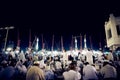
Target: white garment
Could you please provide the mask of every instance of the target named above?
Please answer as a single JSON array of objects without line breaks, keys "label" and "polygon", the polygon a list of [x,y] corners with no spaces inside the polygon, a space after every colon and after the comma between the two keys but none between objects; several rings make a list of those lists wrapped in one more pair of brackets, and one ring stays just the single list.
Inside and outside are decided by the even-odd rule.
[{"label": "white garment", "polygon": [[113,60],[111,61],[115,60],[113,58],[113,54],[110,52],[108,55],[108,60]]},{"label": "white garment", "polygon": [[93,64],[93,52],[89,51],[86,53],[86,61],[90,63],[88,64]]},{"label": "white garment", "polygon": [[39,61],[40,65],[39,64],[40,68],[42,68],[46,67],[46,64],[44,64],[44,60]]},{"label": "white garment", "polygon": [[81,77],[80,73],[73,70],[69,70],[71,71],[65,72],[64,73],[63,72],[64,80],[80,80],[81,78]]},{"label": "white garment", "polygon": [[84,80],[93,79],[97,80],[98,78],[96,74],[97,73],[96,69],[92,66],[90,65],[88,65],[84,67],[83,70],[83,78]]},{"label": "white garment", "polygon": [[26,74],[27,73],[27,69],[23,64],[22,66],[18,66],[18,70],[19,70],[24,73]]},{"label": "white garment", "polygon": [[83,63],[81,61],[77,61],[77,66],[79,67],[83,66]]},{"label": "white garment", "polygon": [[102,55],[104,54],[101,52],[99,52],[98,57],[98,61],[101,61],[103,59]]},{"label": "white garment", "polygon": [[108,64],[107,65],[101,68],[100,73],[102,74],[103,78],[116,78],[117,77],[117,73],[116,69],[112,66]]},{"label": "white garment", "polygon": [[15,54],[12,50],[10,53],[10,56],[11,54],[13,58],[15,58]]},{"label": "white garment", "polygon": [[63,64],[65,67],[65,63],[68,62],[68,54],[65,52],[63,52]]},{"label": "white garment", "polygon": [[25,61],[26,60],[25,57],[24,53],[22,51],[19,55],[19,60]]},{"label": "white garment", "polygon": [[83,54],[81,54],[81,60],[84,61],[85,61],[85,55]]},{"label": "white garment", "polygon": [[57,61],[56,60],[55,67],[56,65],[56,69],[62,69],[62,67],[61,64],[62,66],[61,62]]},{"label": "white garment", "polygon": [[63,52],[63,58],[64,62],[66,59],[68,62],[68,54],[65,52]]}]

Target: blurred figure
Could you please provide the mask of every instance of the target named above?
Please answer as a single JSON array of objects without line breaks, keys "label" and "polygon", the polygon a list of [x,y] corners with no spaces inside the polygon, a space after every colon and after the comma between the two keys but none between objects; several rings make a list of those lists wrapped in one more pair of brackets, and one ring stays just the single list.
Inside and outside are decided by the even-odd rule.
[{"label": "blurred figure", "polygon": [[45,72],[44,70],[45,74],[45,80],[54,80],[55,78],[54,72],[49,68],[45,68]]},{"label": "blurred figure", "polygon": [[86,53],[86,62],[89,62],[89,64],[93,64],[93,54],[92,50],[88,49],[88,51]]},{"label": "blurred figure", "polygon": [[61,70],[62,69],[62,65],[60,60],[57,56],[56,58],[55,65],[55,69],[57,70]]},{"label": "blurred figure", "polygon": [[76,60],[80,60],[81,59],[80,54],[82,53],[78,52],[78,59]]},{"label": "blurred figure", "polygon": [[64,80],[80,80],[81,78],[81,76],[79,72],[77,71],[76,70],[76,64],[75,63],[71,63],[69,66],[69,68],[70,70],[63,73]]},{"label": "blurred figure", "polygon": [[[12,59],[9,64],[9,65],[4,68],[5,69],[1,71],[0,76],[0,80],[16,80],[17,75],[16,70],[15,68],[14,68],[16,64],[16,60],[14,59]],[[6,65],[6,62],[5,63]]]},{"label": "blurred figure", "polygon": [[112,51],[110,49],[108,56],[108,60],[112,60],[113,61],[114,60]]},{"label": "blurred figure", "polygon": [[18,74],[19,80],[24,80],[26,76],[27,71],[27,67],[26,69],[25,65],[23,65],[23,61],[21,60],[19,61],[18,61],[15,67],[18,71],[19,75]]},{"label": "blurred figure", "polygon": [[87,63],[86,61],[85,66],[83,69],[83,80],[98,80],[97,73],[97,72],[94,66],[89,65],[88,61]]},{"label": "blurred figure", "polygon": [[103,80],[116,80],[117,76],[117,72],[115,68],[115,67],[112,66],[108,63],[110,62],[105,61],[103,64],[103,66],[100,71],[100,73],[102,76]]},{"label": "blurred figure", "polygon": [[19,54],[19,60],[22,60],[24,63],[25,59],[26,61],[24,53],[22,50]]},{"label": "blurred figure", "polygon": [[44,73],[43,72],[39,67],[39,61],[35,61],[33,65],[33,66],[30,67],[27,72],[26,76],[26,80],[45,80]]}]

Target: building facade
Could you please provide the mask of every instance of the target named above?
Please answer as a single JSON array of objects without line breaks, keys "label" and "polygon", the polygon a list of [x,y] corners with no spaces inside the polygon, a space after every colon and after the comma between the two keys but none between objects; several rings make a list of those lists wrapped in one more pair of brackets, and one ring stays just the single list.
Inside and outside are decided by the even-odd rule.
[{"label": "building facade", "polygon": [[105,22],[105,30],[107,43],[107,47],[108,47],[112,50],[114,50],[118,47],[120,47],[120,17],[116,17],[112,14],[110,14],[109,20]]}]

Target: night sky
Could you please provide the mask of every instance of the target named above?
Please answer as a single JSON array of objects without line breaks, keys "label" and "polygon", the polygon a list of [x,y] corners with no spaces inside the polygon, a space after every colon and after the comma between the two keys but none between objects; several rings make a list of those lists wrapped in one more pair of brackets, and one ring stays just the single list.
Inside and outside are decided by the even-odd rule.
[{"label": "night sky", "polygon": [[[52,37],[53,33],[55,37],[54,39],[55,41],[55,46],[54,44],[55,49],[59,47],[60,47],[60,37],[63,36],[64,43],[64,47],[67,49],[69,49],[70,44],[71,46],[71,41],[72,35],[74,36],[78,36],[81,34],[83,37],[86,33],[87,37],[87,44],[88,48],[90,46],[89,42],[89,36],[93,37],[92,38],[92,42],[94,50],[99,48],[99,43],[101,40],[102,44],[102,48],[105,44],[105,34],[104,25],[105,21],[107,21],[109,17],[109,14],[112,13],[116,16],[120,16],[120,9],[119,2],[95,1],[89,1],[71,2],[67,1],[62,2],[48,1],[42,2],[22,1],[12,2],[8,1],[10,2],[1,2],[0,11],[0,27],[14,26],[15,27],[14,29],[9,31],[8,44],[11,40],[12,41],[15,43],[16,46],[17,36],[17,30],[19,30],[20,37],[21,43],[21,47],[25,47],[24,48],[28,46],[29,36],[29,29],[31,29],[32,36],[32,43],[36,35],[40,39],[39,44],[41,49],[41,34],[43,34],[45,45],[46,43],[46,48],[50,48],[51,47]],[[1,46],[4,41],[6,30],[1,30],[0,33],[0,38]],[[79,37],[78,39],[78,49],[79,47]]]}]

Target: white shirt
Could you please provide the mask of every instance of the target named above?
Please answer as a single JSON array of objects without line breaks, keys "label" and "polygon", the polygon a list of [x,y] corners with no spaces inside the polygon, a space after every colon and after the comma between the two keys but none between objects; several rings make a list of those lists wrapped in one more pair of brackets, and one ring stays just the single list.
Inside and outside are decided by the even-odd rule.
[{"label": "white shirt", "polygon": [[21,52],[19,55],[19,59],[23,61],[25,61],[25,57],[24,53]]},{"label": "white shirt", "polygon": [[93,55],[92,51],[88,51],[86,54],[86,61],[90,63],[88,64],[93,64]]},{"label": "white shirt", "polygon": [[89,65],[88,65],[84,67],[83,70],[83,79],[85,80],[92,79],[96,79],[97,80],[98,78],[96,74],[97,71],[96,70],[93,66]]},{"label": "white shirt", "polygon": [[115,78],[117,77],[117,73],[116,69],[112,66],[108,64],[108,65],[105,66],[101,68],[100,72],[103,76],[105,78],[112,78],[110,77]]},{"label": "white shirt", "polygon": [[81,77],[80,73],[73,70],[69,70],[68,72],[64,72],[63,75],[65,80],[80,80],[81,78]]},{"label": "white shirt", "polygon": [[11,54],[13,58],[15,58],[15,54],[12,50],[10,53],[10,56]]},{"label": "white shirt", "polygon": [[61,64],[62,63],[58,61],[57,60],[55,64],[57,70],[58,69],[62,69]]}]

